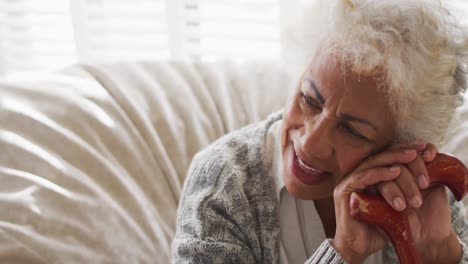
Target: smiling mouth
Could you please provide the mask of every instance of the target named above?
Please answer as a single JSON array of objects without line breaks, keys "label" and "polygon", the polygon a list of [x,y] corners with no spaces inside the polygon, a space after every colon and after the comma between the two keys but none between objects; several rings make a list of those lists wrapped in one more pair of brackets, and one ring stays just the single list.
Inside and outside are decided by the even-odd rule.
[{"label": "smiling mouth", "polygon": [[324,171],[320,170],[309,166],[304,163],[298,156],[294,148],[294,144],[292,144],[291,153],[291,161],[290,168],[291,172],[298,180],[304,184],[309,185],[314,185],[319,183],[325,179],[331,173]]},{"label": "smiling mouth", "polygon": [[296,151],[294,150],[295,151],[295,155],[297,158],[298,163],[301,168],[302,169],[306,172],[310,173],[311,174],[324,174],[327,172],[317,169],[313,168],[305,164],[299,156],[298,156]]}]

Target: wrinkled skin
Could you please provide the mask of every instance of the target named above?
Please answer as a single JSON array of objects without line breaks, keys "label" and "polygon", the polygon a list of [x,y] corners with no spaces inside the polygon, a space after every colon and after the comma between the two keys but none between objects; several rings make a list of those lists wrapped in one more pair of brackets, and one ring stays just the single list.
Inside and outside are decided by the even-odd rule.
[{"label": "wrinkled skin", "polygon": [[[358,75],[339,64],[330,54],[317,54],[304,74],[297,87],[291,94],[284,114],[282,136],[283,168],[283,177],[288,192],[300,199],[313,200],[320,215],[326,235],[333,238],[333,246],[349,263],[360,263],[368,256],[383,248],[386,239],[385,235],[374,227],[356,221],[349,215],[349,201],[351,193],[357,191],[367,191],[380,192],[387,202],[398,211],[411,207],[410,220],[416,244],[421,251],[424,263],[436,263],[443,258],[445,263],[458,259],[461,253],[458,241],[450,223],[450,209],[445,191],[440,187],[420,194],[428,185],[427,173],[424,163],[433,160],[438,150],[434,145],[423,142],[407,145],[392,145],[395,136],[394,119],[383,92],[386,86],[379,86],[380,75]],[[306,166],[320,175],[315,182],[307,184],[302,181],[293,173],[292,168],[295,162]],[[436,231],[432,226],[439,226]]]}]

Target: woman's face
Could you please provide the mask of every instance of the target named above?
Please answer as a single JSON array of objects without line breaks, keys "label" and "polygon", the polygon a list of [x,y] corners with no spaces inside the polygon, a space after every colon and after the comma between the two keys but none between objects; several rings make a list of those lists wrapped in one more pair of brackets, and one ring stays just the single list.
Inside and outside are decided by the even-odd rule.
[{"label": "woman's face", "polygon": [[342,68],[340,64],[336,63],[331,55],[317,55],[303,76],[296,90],[291,94],[284,114],[282,136],[283,170],[283,177],[287,190],[293,195],[300,199],[317,200],[331,197],[334,189],[340,180],[354,169],[359,163],[370,155],[379,151],[390,144],[394,135],[393,117],[384,96],[378,89],[378,76],[362,76]]}]

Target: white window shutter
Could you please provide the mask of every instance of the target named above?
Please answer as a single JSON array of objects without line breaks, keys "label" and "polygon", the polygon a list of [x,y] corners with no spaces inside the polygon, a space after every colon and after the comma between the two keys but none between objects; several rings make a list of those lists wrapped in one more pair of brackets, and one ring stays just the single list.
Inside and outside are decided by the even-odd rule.
[{"label": "white window shutter", "polygon": [[182,23],[180,35],[181,35],[181,46],[184,51],[187,58],[194,59],[199,59],[203,52],[201,46],[201,37],[202,39],[201,24],[200,10],[201,0],[183,0],[182,9],[182,17],[181,21]]},{"label": "white window shutter", "polygon": [[182,32],[184,24],[184,8],[183,1],[165,0],[166,6],[166,20],[168,32],[168,39],[170,54],[170,58],[178,60],[187,58],[186,52],[182,45],[183,45],[183,36]]},{"label": "white window shutter", "polygon": [[72,11],[76,37],[79,41],[78,46],[81,61],[92,62],[106,62],[116,60],[148,60],[169,57],[169,49],[166,16],[166,5],[164,0],[72,0]]},{"label": "white window shutter", "polygon": [[70,17],[68,16],[69,10],[68,1],[58,0],[48,0],[46,5],[41,1],[15,0],[0,0],[2,5],[0,11],[1,33],[1,54],[3,63],[3,67],[7,68],[9,72],[22,72],[34,70],[51,70],[60,68],[76,61],[76,57],[75,42],[73,37]]},{"label": "white window shutter", "polygon": [[[286,44],[287,36],[280,37],[281,28],[286,24],[302,0],[0,0],[0,76],[18,72],[41,71],[52,71],[76,62],[96,63],[120,60],[193,59],[277,59],[291,53]],[[454,7],[454,11],[468,26],[468,2],[464,0],[443,0]]]},{"label": "white window shutter", "polygon": [[225,58],[255,59],[268,58],[279,58],[280,54],[280,24],[279,0],[185,0],[184,8],[185,26],[183,31],[184,37],[183,46],[191,57],[196,58],[208,59]]},{"label": "white window shutter", "polygon": [[[6,51],[4,46],[5,38],[5,23],[3,23],[5,20],[5,12],[0,11],[0,77],[6,75],[7,67],[6,62],[5,51]],[[5,3],[2,1],[0,1],[0,10],[5,10]]]}]

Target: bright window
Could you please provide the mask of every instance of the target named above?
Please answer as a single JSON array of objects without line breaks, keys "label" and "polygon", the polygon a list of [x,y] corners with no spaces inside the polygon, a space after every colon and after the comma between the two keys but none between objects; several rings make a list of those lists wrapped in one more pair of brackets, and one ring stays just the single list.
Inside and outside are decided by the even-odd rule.
[{"label": "bright window", "polygon": [[[173,58],[180,59],[217,59],[221,58],[250,59],[276,59],[281,57],[281,26],[287,23],[289,11],[297,7],[302,0],[0,0],[0,76],[6,76],[14,73],[36,71],[53,71],[73,63],[111,62],[118,60],[149,60]],[[468,2],[464,0],[445,0],[454,5],[459,15],[468,22]]]}]

